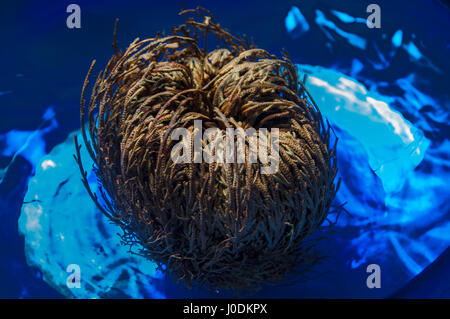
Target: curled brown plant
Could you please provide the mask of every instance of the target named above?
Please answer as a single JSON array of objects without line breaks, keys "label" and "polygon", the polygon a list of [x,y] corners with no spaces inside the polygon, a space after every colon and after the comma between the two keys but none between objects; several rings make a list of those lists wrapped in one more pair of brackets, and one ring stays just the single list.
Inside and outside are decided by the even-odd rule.
[{"label": "curled brown plant", "polygon": [[[95,164],[95,169],[100,185],[100,197],[90,189],[80,157],[80,146],[76,140],[77,159],[87,190],[101,211],[123,229],[122,242],[139,249],[138,254],[165,266],[167,272],[189,285],[204,285],[214,289],[251,290],[269,282],[280,282],[299,265],[312,263],[309,253],[314,244],[308,238],[326,219],[338,187],[335,144],[330,145],[330,126],[325,124],[320,112],[304,86],[298,79],[296,68],[287,55],[280,59],[243,39],[237,38],[221,27],[206,9],[182,10],[186,23],[172,29],[171,35],[133,41],[124,52],[119,52],[115,43],[115,52],[105,69],[97,76],[87,106],[84,97],[95,61],[91,65],[82,90],[80,118],[84,143]],[[260,173],[261,162],[249,162],[249,143],[245,143],[245,163],[173,163],[170,154],[175,142],[169,138],[175,128],[185,128],[193,133],[195,120],[202,120],[204,128],[279,128],[279,169],[275,174],[265,175]],[[216,49],[207,51],[211,43],[216,44]]]}]

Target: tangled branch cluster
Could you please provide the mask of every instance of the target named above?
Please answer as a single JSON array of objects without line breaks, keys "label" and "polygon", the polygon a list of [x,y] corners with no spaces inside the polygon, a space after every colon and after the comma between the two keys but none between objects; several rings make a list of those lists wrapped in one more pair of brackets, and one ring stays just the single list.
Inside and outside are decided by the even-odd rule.
[{"label": "tangled branch cluster", "polygon": [[[96,80],[87,107],[83,98],[95,60],[89,71],[82,91],[81,118],[82,134],[89,153],[93,160],[100,185],[101,199],[90,188],[81,161],[78,141],[76,158],[87,190],[102,212],[123,229],[123,242],[139,249],[140,254],[166,267],[167,272],[189,285],[203,285],[216,289],[253,289],[266,282],[279,282],[300,264],[309,263],[308,252],[314,244],[308,242],[308,236],[325,221],[338,187],[334,182],[337,170],[335,146],[330,146],[330,131],[302,82],[298,81],[296,69],[287,56],[280,59],[232,35],[222,28],[205,9],[183,11],[186,23],[171,30],[173,35],[133,41],[125,52],[116,52]],[[275,174],[264,175],[259,172],[260,163],[251,163],[248,159],[249,144],[245,144],[245,163],[198,163],[174,164],[170,155],[175,142],[168,137],[175,128],[183,127],[192,132],[194,120],[203,120],[203,128],[279,128],[279,169]],[[217,44],[217,48],[208,52],[208,41]],[[191,16],[201,16],[202,22],[197,21]]]}]

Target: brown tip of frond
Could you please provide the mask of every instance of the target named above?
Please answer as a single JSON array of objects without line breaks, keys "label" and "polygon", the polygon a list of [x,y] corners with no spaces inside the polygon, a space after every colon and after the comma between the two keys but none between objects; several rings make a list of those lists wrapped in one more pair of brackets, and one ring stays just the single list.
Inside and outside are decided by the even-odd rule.
[{"label": "brown tip of frond", "polygon": [[112,45],[114,50],[114,54],[117,55],[118,53],[118,49],[117,34],[119,19],[120,18],[116,18],[115,23],[113,35],[113,43]]}]

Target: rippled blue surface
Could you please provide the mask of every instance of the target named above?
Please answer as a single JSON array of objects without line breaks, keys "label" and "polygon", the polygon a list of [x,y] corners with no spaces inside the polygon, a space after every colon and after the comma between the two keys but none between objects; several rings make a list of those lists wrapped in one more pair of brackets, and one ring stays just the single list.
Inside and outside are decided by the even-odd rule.
[{"label": "rippled blue surface", "polygon": [[[414,6],[381,2],[382,26],[380,30],[367,28],[365,6],[358,7],[346,0],[341,3],[305,1],[300,4],[288,1],[276,6],[264,1],[240,4],[249,13],[245,15],[212,1],[211,8],[221,23],[235,33],[253,35],[258,45],[278,54],[284,46],[298,67],[300,76],[307,75],[306,85],[321,110],[332,125],[338,137],[338,166],[342,183],[335,205],[344,204],[351,215],[342,215],[320,250],[330,257],[311,274],[311,280],[285,287],[263,289],[255,297],[386,297],[401,287],[436,259],[450,244],[450,210],[448,185],[450,166],[448,111],[450,106],[448,89],[450,65],[448,58],[450,51],[449,30],[449,10],[436,2],[417,1]],[[78,126],[77,101],[82,78],[91,58],[106,59],[110,54],[110,29],[102,27],[117,16],[121,18],[119,41],[123,46],[136,36],[151,36],[155,31],[179,23],[173,9],[160,4],[145,5],[151,22],[132,5],[125,8],[81,2],[84,22],[82,30],[75,35],[62,27],[65,5],[35,8],[24,4],[9,8],[9,13],[22,12],[26,21],[1,20],[30,39],[33,50],[28,55],[19,46],[1,54],[10,59],[14,53],[23,59],[6,66],[0,84],[0,102],[7,116],[1,119],[0,148],[0,218],[2,222],[0,238],[0,279],[3,283],[0,295],[11,298],[64,297],[80,298],[125,297],[142,298],[225,297],[227,293],[211,294],[200,289],[188,290],[166,279],[152,263],[130,253],[120,244],[116,228],[96,211],[84,190],[72,157],[73,150],[72,135]],[[366,266],[374,262],[382,268],[382,288],[374,290],[366,288]],[[66,267],[74,263],[80,265],[82,272],[82,289],[68,289]],[[34,30],[25,29],[44,17]],[[87,53],[77,56],[73,50],[82,48]],[[95,186],[95,177],[91,173],[90,182]],[[420,14],[422,20],[408,20]],[[6,42],[11,35],[1,34]],[[107,40],[93,42],[99,36]]]}]

